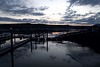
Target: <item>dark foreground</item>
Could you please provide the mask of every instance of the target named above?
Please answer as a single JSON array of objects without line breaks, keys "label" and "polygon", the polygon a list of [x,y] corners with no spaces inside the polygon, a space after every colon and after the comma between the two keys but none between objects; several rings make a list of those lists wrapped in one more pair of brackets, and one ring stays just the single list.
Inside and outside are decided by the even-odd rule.
[{"label": "dark foreground", "polygon": [[54,40],[59,39],[57,40],[62,41],[65,40],[63,41],[69,40],[67,41],[75,42],[83,46],[87,46],[91,48],[97,52],[98,53],[100,53],[100,31],[96,31],[98,32],[91,32],[77,33],[66,34],[56,37],[58,38],[54,38]]},{"label": "dark foreground", "polygon": [[[0,67],[100,67],[100,54],[95,53],[93,50],[88,47],[83,47],[76,43],[75,43],[68,41],[52,41],[44,42],[44,43],[42,42],[38,43],[40,42],[36,42],[37,49],[36,47],[35,49],[35,43],[33,40],[32,45],[32,47],[30,43],[30,42],[20,47],[12,52],[5,55],[1,57],[0,58]],[[48,48],[47,46],[48,44]],[[9,45],[9,42],[8,43]]]},{"label": "dark foreground", "polygon": [[[100,67],[100,49],[99,45],[100,35],[100,29],[96,27],[83,27],[61,26],[47,26],[35,25],[37,26],[31,25],[29,24],[27,29],[26,25],[27,26],[26,24],[24,25],[19,25],[19,27],[15,25],[9,25],[7,28],[5,24],[3,28],[1,24],[0,32],[10,32],[11,34],[9,38],[8,36],[6,40],[5,37],[1,38],[0,39],[1,44],[0,45],[0,54],[2,50],[1,49],[8,45],[11,46],[11,49],[5,54],[0,57],[0,67]],[[60,31],[59,32],[65,31],[68,34],[65,34],[59,35],[53,38],[49,38],[47,33],[52,34],[50,33],[55,31],[56,32]],[[12,36],[16,34],[28,34],[32,36],[33,33],[36,36],[37,33],[37,37],[35,37],[35,39],[31,37],[28,37],[22,38],[22,36],[14,37]],[[17,44],[22,44],[17,47],[13,48],[12,48],[11,44],[13,43],[14,45]],[[47,38],[41,38],[41,36],[44,37],[44,36],[40,34],[46,33]],[[67,32],[74,31],[75,31],[78,30],[80,32],[75,32],[69,33]],[[93,29],[94,28],[97,30],[93,31]],[[23,44],[23,42],[25,39],[26,41]],[[75,29],[77,29],[76,30],[72,30]],[[20,27],[23,26],[22,28]],[[39,28],[36,27],[38,26]],[[25,29],[24,28],[25,25]],[[4,44],[3,42],[4,40]],[[20,28],[22,29],[19,29]]]}]

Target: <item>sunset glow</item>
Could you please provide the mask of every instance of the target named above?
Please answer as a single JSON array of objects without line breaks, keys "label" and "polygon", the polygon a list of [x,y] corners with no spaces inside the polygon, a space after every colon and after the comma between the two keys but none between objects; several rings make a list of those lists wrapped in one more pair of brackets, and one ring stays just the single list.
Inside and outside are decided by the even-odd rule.
[{"label": "sunset glow", "polygon": [[[0,21],[1,25],[3,22],[4,24],[7,23],[11,22],[14,23],[18,22],[19,23],[35,23],[52,24],[63,24],[61,25],[66,24],[70,24],[74,25],[72,24],[81,25],[87,25],[96,24],[100,23],[100,2],[99,4],[98,0],[94,0],[91,2],[90,0],[84,1],[86,0],[80,1],[82,0],[26,0],[28,1],[22,0],[19,1],[15,0],[10,1],[12,0],[1,0],[0,3]],[[58,23],[55,23],[56,21]],[[55,22],[53,22],[54,20]]]}]

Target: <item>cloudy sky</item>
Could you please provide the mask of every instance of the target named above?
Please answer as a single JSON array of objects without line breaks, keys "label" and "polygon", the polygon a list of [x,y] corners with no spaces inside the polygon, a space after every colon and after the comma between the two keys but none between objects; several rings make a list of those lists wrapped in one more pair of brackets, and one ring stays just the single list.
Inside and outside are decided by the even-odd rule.
[{"label": "cloudy sky", "polygon": [[58,24],[72,24],[76,25],[74,24],[84,25],[88,25],[100,23],[100,0],[0,0],[0,23],[41,23]]}]

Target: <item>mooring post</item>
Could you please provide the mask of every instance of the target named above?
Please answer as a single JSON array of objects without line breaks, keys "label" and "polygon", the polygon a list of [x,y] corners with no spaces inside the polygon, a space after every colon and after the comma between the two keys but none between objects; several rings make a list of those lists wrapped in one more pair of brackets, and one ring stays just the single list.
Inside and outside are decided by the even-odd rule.
[{"label": "mooring post", "polygon": [[39,33],[39,45],[40,43],[40,31]]},{"label": "mooring post", "polygon": [[12,67],[14,67],[14,58],[13,51],[11,51],[11,57]]},{"label": "mooring post", "polygon": [[35,49],[37,49],[36,38],[36,32],[35,35]]},{"label": "mooring post", "polygon": [[45,36],[43,31],[43,46],[44,44],[45,40]]},{"label": "mooring post", "polygon": [[13,51],[13,30],[14,29],[10,28],[11,36],[11,57],[12,63],[12,67],[14,67],[14,62]]},{"label": "mooring post", "polygon": [[0,44],[0,48],[1,50],[1,46]]},{"label": "mooring post", "polygon": [[44,33],[43,31],[43,40],[45,38]]},{"label": "mooring post", "polygon": [[47,53],[48,51],[48,31],[47,33]]},{"label": "mooring post", "polygon": [[32,32],[31,34],[31,38],[30,42],[31,46],[31,53],[32,51]]},{"label": "mooring post", "polygon": [[14,45],[16,42],[15,34],[13,35],[14,39]]},{"label": "mooring post", "polygon": [[13,51],[13,30],[14,29],[10,28],[11,32],[11,51]]}]

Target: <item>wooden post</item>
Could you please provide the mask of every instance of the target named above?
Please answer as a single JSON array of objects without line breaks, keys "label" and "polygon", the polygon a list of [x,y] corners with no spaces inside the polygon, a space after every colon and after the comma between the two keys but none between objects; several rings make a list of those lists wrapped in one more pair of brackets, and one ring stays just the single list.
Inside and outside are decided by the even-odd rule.
[{"label": "wooden post", "polygon": [[45,38],[44,33],[43,31],[43,40]]},{"label": "wooden post", "polygon": [[12,63],[12,67],[14,67],[14,62],[13,51],[13,29],[11,27],[10,31],[11,29],[11,57]]},{"label": "wooden post", "polygon": [[35,35],[35,49],[37,49],[36,38],[36,32]]},{"label": "wooden post", "polygon": [[12,67],[14,67],[14,58],[13,51],[11,51],[11,57]]},{"label": "wooden post", "polygon": [[15,33],[13,37],[14,37],[14,45],[16,42]]},{"label": "wooden post", "polygon": [[11,51],[13,51],[13,36],[12,27],[11,30]]},{"label": "wooden post", "polygon": [[38,41],[40,45],[40,37],[41,33],[39,31],[39,38]]},{"label": "wooden post", "polygon": [[31,33],[31,38],[30,42],[31,46],[31,53],[32,51],[32,35]]},{"label": "wooden post", "polygon": [[43,31],[43,46],[44,44],[45,40],[45,36]]},{"label": "wooden post", "polygon": [[47,53],[48,51],[48,31],[47,33]]},{"label": "wooden post", "polygon": [[47,41],[48,39],[48,31],[47,33]]}]

